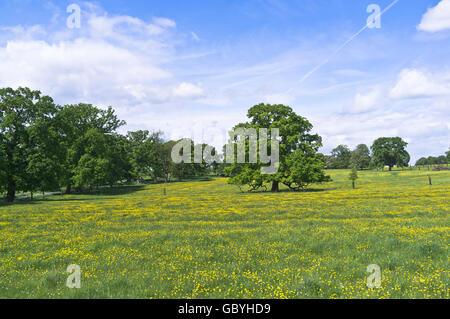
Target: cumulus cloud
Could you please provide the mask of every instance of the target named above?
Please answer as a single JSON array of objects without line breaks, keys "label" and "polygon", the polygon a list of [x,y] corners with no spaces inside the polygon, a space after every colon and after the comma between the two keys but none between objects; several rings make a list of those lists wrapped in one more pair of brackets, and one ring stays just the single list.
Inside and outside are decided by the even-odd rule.
[{"label": "cumulus cloud", "polygon": [[450,94],[450,74],[444,72],[440,73],[432,73],[425,70],[411,69],[403,69],[398,75],[396,80],[391,85],[381,84],[366,89],[357,93],[354,98],[354,104],[347,110],[351,113],[361,113],[369,111],[374,111],[385,108],[387,106],[391,105],[396,101],[400,101],[412,99],[435,98],[436,105],[442,105],[440,98],[444,98]]},{"label": "cumulus cloud", "polygon": [[317,118],[317,129],[324,137],[325,152],[329,151],[338,144],[346,144],[353,147],[362,142],[370,145],[377,138],[381,136],[401,136],[410,143],[408,149],[412,156],[412,163],[420,157],[428,156],[437,150],[446,150],[450,135],[450,119],[448,115],[449,106],[448,97],[450,93],[450,74],[444,72],[434,73],[424,69],[405,69],[400,71],[396,79],[390,84],[385,82],[376,86],[369,87],[365,90],[358,92],[354,98],[354,104],[345,112],[341,114],[332,114],[328,120],[334,125],[322,125],[327,122],[325,118]]},{"label": "cumulus cloud", "polygon": [[43,27],[39,25],[27,26],[17,25],[19,26],[5,27],[0,26],[0,31],[3,39],[8,41],[8,38],[14,39],[29,40],[37,38],[46,35],[47,33]]},{"label": "cumulus cloud", "polygon": [[[354,91],[353,87],[363,85],[359,78],[367,78],[369,74],[343,66],[332,74],[346,78],[355,77],[358,81],[347,84],[328,82],[323,77],[320,82],[329,85],[324,90],[304,82],[302,87],[283,93],[298,77],[298,68],[308,69],[309,63],[323,51],[323,47],[306,50],[302,47],[282,54],[275,59],[257,58],[252,53],[248,60],[241,58],[249,52],[240,48],[231,50],[229,46],[209,47],[207,39],[200,41],[195,33],[182,34],[177,28],[177,22],[165,17],[155,17],[149,20],[123,15],[111,15],[95,5],[83,2],[82,29],[68,29],[65,25],[65,10],[60,10],[49,25],[0,27],[0,87],[28,86],[50,95],[60,104],[86,102],[102,106],[112,105],[120,117],[129,123],[124,130],[147,129],[160,129],[167,133],[167,138],[195,137],[196,141],[212,143],[220,148],[224,141],[214,139],[238,123],[245,121],[248,107],[261,102],[286,104],[292,106],[296,112],[310,119],[318,133],[323,136],[327,149],[342,143],[355,146],[361,142],[370,143],[379,136],[399,135],[412,140],[411,144],[424,154],[428,147],[443,149],[449,147],[436,144],[447,142],[450,129],[447,95],[450,81],[450,74],[434,74],[422,69],[404,69],[391,84],[387,80],[378,86],[371,82],[366,90]],[[229,60],[218,55],[204,60],[204,55],[231,52]],[[337,113],[344,101],[350,101],[349,112]],[[425,102],[411,97],[432,97]],[[195,52],[199,45],[206,53]],[[187,63],[200,58],[202,63]],[[432,136],[440,136],[432,142]]]},{"label": "cumulus cloud", "polygon": [[82,98],[108,96],[124,98],[130,94],[129,87],[140,85],[149,86],[155,86],[157,81],[172,78],[171,74],[137,54],[102,41],[96,41],[89,39],[77,39],[79,40],[51,44],[41,41],[11,41],[4,48],[0,48],[0,86],[28,86],[41,89],[45,92],[55,94],[59,97]]},{"label": "cumulus cloud", "polygon": [[353,106],[350,108],[350,112],[355,113],[365,112],[373,109],[376,107],[381,107],[383,100],[383,90],[379,87],[374,88],[366,90],[368,91],[358,93],[355,97]]},{"label": "cumulus cloud", "polygon": [[344,144],[354,148],[360,143],[364,143],[370,146],[376,138],[383,136],[399,136],[405,139],[409,143],[408,150],[412,157],[411,163],[413,164],[418,158],[448,149],[448,142],[450,138],[450,123],[446,114],[448,112],[443,110],[439,112],[434,111],[432,107],[421,107],[420,104],[411,104],[408,106],[403,105],[389,109],[382,109],[372,112],[360,114],[336,114],[323,117],[312,118],[312,122],[317,124],[314,128],[323,137],[324,145],[323,152],[328,153],[335,147],[340,144]]},{"label": "cumulus cloud", "polygon": [[418,30],[428,32],[436,32],[450,29],[450,0],[443,0],[438,3],[436,7],[431,8],[424,14],[420,23],[417,27]]},{"label": "cumulus cloud", "polygon": [[406,98],[416,98],[429,97],[447,94],[450,94],[450,88],[444,79],[442,75],[434,75],[415,69],[405,69],[398,76],[397,82],[390,92],[390,97],[397,99]]},{"label": "cumulus cloud", "polygon": [[5,42],[0,47],[0,87],[9,87],[27,86],[51,95],[60,103],[70,103],[82,101],[103,105],[128,106],[143,103],[165,103],[173,99],[192,99],[203,95],[203,89],[185,81],[181,81],[164,66],[164,62],[173,55],[173,42],[170,37],[170,30],[176,28],[176,23],[168,18],[155,17],[150,23],[131,16],[111,16],[96,7],[88,6],[83,17],[86,21],[79,30],[66,28],[51,33],[41,26],[22,27],[0,27]]},{"label": "cumulus cloud", "polygon": [[174,96],[184,98],[189,98],[200,97],[204,95],[204,91],[200,86],[190,83],[183,82],[174,88],[173,91]]}]

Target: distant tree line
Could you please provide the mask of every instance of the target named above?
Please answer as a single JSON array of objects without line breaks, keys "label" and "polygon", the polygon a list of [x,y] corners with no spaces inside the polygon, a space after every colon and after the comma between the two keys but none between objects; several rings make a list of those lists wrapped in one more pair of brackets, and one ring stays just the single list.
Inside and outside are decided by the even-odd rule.
[{"label": "distant tree line", "polygon": [[14,200],[18,192],[34,193],[60,190],[64,188],[66,193],[87,188],[91,189],[103,185],[112,185],[124,181],[128,182],[150,178],[156,181],[161,180],[168,182],[171,175],[179,180],[191,176],[203,175],[213,167],[207,163],[197,164],[174,164],[171,159],[171,150],[176,141],[165,141],[162,132],[152,132],[142,130],[122,135],[116,131],[126,123],[119,119],[111,107],[103,110],[89,104],[81,104],[60,106],[55,104],[52,98],[26,88],[13,89],[5,88],[0,90],[0,192],[6,192],[6,200],[10,202]]},{"label": "distant tree line", "polygon": [[430,156],[426,158],[424,157],[420,158],[416,163],[416,166],[429,165],[433,165],[450,164],[450,148],[449,151],[447,151],[445,155],[441,155],[436,157]]},{"label": "distant tree line", "polygon": [[387,166],[391,171],[393,167],[409,167],[410,156],[406,150],[407,143],[399,137],[381,137],[374,141],[370,149],[367,145],[363,144],[358,145],[353,151],[346,145],[340,145],[333,149],[330,155],[326,155],[326,167],[329,169],[354,169],[358,170],[380,168]]}]

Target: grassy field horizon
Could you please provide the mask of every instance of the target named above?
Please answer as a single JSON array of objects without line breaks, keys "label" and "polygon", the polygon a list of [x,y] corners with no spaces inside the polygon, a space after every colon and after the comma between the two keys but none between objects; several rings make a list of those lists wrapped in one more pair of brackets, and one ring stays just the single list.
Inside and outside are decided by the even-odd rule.
[{"label": "grassy field horizon", "polygon": [[[0,205],[0,298],[449,298],[448,250],[450,225],[449,208],[450,171],[358,171],[357,189],[353,189],[346,170],[331,170],[332,182],[313,186],[304,192],[294,192],[284,189],[279,193],[262,192],[242,193],[237,187],[228,185],[226,178],[216,178],[209,181],[195,181],[125,187],[101,190],[97,193],[48,196],[44,199]],[[372,264],[380,265],[382,275],[381,289],[368,289],[366,267]],[[67,268],[71,263],[81,267],[81,289],[66,288]],[[428,176],[432,178],[433,186],[428,185]]]}]

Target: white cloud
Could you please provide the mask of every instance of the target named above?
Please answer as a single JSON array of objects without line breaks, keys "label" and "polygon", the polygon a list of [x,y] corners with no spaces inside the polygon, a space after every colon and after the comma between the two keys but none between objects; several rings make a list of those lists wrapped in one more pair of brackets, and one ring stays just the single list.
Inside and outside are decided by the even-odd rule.
[{"label": "white cloud", "polygon": [[450,94],[450,88],[444,79],[442,75],[435,75],[426,73],[416,69],[404,69],[399,75],[396,84],[390,92],[390,97],[395,99],[428,97],[441,95]]},{"label": "white cloud", "polygon": [[354,113],[365,112],[373,109],[377,107],[382,107],[383,97],[383,93],[384,93],[380,87],[370,89],[363,93],[359,93],[355,96],[354,105],[350,108],[350,112]]},{"label": "white cloud", "polygon": [[323,137],[324,145],[323,152],[328,153],[335,147],[340,144],[345,144],[353,148],[361,143],[365,143],[370,147],[374,140],[383,136],[400,136],[405,140],[409,141],[408,150],[412,157],[411,163],[415,163],[418,158],[424,156],[428,156],[434,152],[444,152],[448,147],[448,142],[450,138],[450,123],[445,110],[435,112],[432,107],[419,107],[417,103],[408,108],[399,107],[397,111],[393,109],[388,110],[384,108],[373,112],[358,114],[337,114],[316,118],[312,118],[312,124],[317,123],[314,128]]},{"label": "white cloud", "polygon": [[174,21],[164,18],[154,18],[151,23],[129,16],[110,16],[93,6],[90,11],[85,11],[87,20],[79,30],[60,29],[53,33],[47,31],[41,26],[22,27],[0,27],[6,41],[4,45],[0,45],[0,87],[10,87],[27,86],[53,96],[58,103],[66,103],[87,102],[105,106],[125,107],[145,103],[166,103],[172,100],[191,99],[203,95],[203,89],[188,82],[178,80],[175,75],[164,66],[164,61],[172,57],[174,44],[170,37],[168,29],[176,26]]},{"label": "white cloud", "polygon": [[2,42],[5,42],[12,39],[17,40],[23,40],[23,41],[36,39],[47,35],[47,33],[43,27],[39,25],[27,26],[17,25],[19,26],[5,27],[0,26],[0,46]]},{"label": "white cloud", "polygon": [[439,5],[429,9],[423,16],[421,22],[417,27],[418,30],[428,32],[436,32],[450,29],[450,0],[443,0],[437,4]]},{"label": "white cloud", "polygon": [[[385,82],[377,86],[370,87],[365,91],[361,91],[354,97],[354,104],[347,113],[335,114],[325,117],[319,117],[312,123],[317,122],[316,130],[324,137],[324,151],[328,152],[338,144],[346,144],[353,147],[360,143],[365,143],[369,145],[377,138],[381,136],[400,136],[410,142],[408,149],[412,156],[412,164],[420,157],[435,153],[438,149],[442,151],[446,149],[450,136],[450,119],[448,115],[448,95],[450,95],[450,74],[445,72],[433,73],[426,70],[404,69],[398,74],[397,78],[390,86]],[[334,125],[323,124],[330,122]],[[424,103],[423,97],[427,99]]]},{"label": "white cloud", "polygon": [[175,21],[171,20],[172,19],[158,17],[154,17],[153,20],[154,23],[162,27],[167,28],[172,28],[176,27],[176,25]]},{"label": "white cloud", "polygon": [[190,83],[183,82],[173,89],[173,95],[177,97],[186,98],[193,98],[200,97],[204,95],[204,91],[200,86]]},{"label": "white cloud", "polygon": [[[120,117],[129,123],[123,130],[145,129],[162,130],[171,138],[198,135],[199,139],[221,148],[223,132],[246,120],[247,109],[260,101],[291,105],[297,113],[310,119],[318,133],[323,136],[327,148],[342,143],[355,146],[361,142],[371,143],[374,138],[385,135],[400,135],[411,140],[412,145],[422,152],[429,147],[435,150],[444,148],[441,144],[448,141],[449,124],[447,91],[450,81],[448,74],[434,74],[421,70],[404,70],[389,88],[383,73],[383,84],[377,86],[370,70],[363,63],[380,58],[396,57],[388,50],[354,50],[344,57],[352,63],[340,63],[331,72],[299,85],[297,80],[309,69],[312,62],[322,59],[324,52],[330,51],[334,46],[301,44],[297,47],[273,56],[260,48],[263,43],[242,40],[241,35],[236,36],[236,43],[211,43],[207,41],[196,42],[197,34],[188,32],[184,34],[177,30],[175,21],[158,16],[148,21],[126,15],[114,16],[91,4],[84,3],[82,29],[69,29],[65,27],[65,10],[58,19],[60,25],[0,27],[0,86],[28,86],[50,95],[60,104],[86,102],[101,106],[112,105]],[[337,113],[348,100],[351,104],[349,113]],[[423,96],[432,97],[424,103],[420,100],[404,99]],[[355,91],[363,85],[367,85],[368,89]],[[353,82],[341,82],[341,77]]]},{"label": "white cloud", "polygon": [[4,47],[0,47],[0,86],[30,86],[61,99],[93,99],[97,101],[105,97],[109,100],[115,98],[124,98],[136,96],[129,88],[138,86],[145,87],[157,87],[157,81],[172,79],[172,75],[137,53],[115,46],[103,41],[96,41],[89,39],[80,39],[76,40],[50,44],[43,41],[11,41]]}]

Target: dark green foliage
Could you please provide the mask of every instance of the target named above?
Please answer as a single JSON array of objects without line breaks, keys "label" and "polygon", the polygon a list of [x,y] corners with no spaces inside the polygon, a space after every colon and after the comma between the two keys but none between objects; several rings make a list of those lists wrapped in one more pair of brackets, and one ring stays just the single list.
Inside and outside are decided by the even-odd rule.
[{"label": "dark green foliage", "polygon": [[352,154],[352,153],[348,147],[348,146],[344,145],[340,145],[338,146],[332,150],[332,154],[331,155],[328,159],[327,167],[333,169],[346,169],[350,167],[350,162]]},{"label": "dark green foliage", "polygon": [[428,161],[427,158],[421,157],[423,158],[421,158],[416,162],[416,166],[423,165],[428,165]]},{"label": "dark green foliage", "polygon": [[111,185],[123,179],[129,179],[132,171],[126,139],[114,132],[125,123],[119,120],[110,106],[106,111],[88,104],[68,105],[64,107],[57,106],[50,97],[41,95],[40,91],[32,91],[27,88],[20,88],[16,90],[6,88],[0,90],[0,190],[7,190],[7,201],[13,201],[17,191],[27,192],[48,191],[59,190],[61,186],[65,186],[70,191],[72,185],[78,187],[109,184]]},{"label": "dark green foliage", "polygon": [[159,160],[158,155],[158,150],[163,143],[162,132],[155,132],[150,134],[147,130],[143,131],[142,130],[134,132],[128,132],[127,137],[129,149],[129,153],[131,154],[131,160],[133,167],[134,177],[140,180],[147,176],[152,176],[156,181],[158,177],[161,177]]},{"label": "dark green foliage", "polygon": [[350,165],[351,168],[354,168],[358,170],[361,170],[369,168],[371,159],[370,155],[370,151],[368,147],[364,144],[361,144],[356,147],[356,149],[351,152]]},{"label": "dark green foliage", "polygon": [[423,157],[419,159],[416,163],[416,166],[423,165],[433,165],[450,164],[450,159],[449,154],[450,156],[450,151],[445,154],[448,156],[443,155],[436,157],[430,156],[427,158]]},{"label": "dark green foliage", "polygon": [[[323,155],[317,153],[322,144],[321,136],[314,134],[309,134],[313,127],[307,119],[296,114],[290,107],[282,105],[259,104],[249,109],[248,114],[249,122],[238,124],[235,129],[239,128],[268,129],[268,139],[271,140],[270,129],[279,129],[280,140],[279,151],[279,170],[274,174],[261,174],[261,168],[263,165],[258,157],[257,163],[238,164],[236,163],[226,169],[227,173],[234,175],[229,181],[230,184],[241,185],[247,185],[253,190],[263,187],[265,183],[272,183],[271,189],[276,193],[279,189],[279,183],[283,184],[294,190],[302,189],[312,183],[328,182],[331,179],[323,173],[325,164]],[[246,158],[249,158],[249,144],[247,139],[246,144]]]},{"label": "dark green foliage", "polygon": [[406,150],[407,143],[399,137],[383,137],[374,141],[374,142],[371,148],[372,152],[373,161],[377,167],[381,167],[388,166],[390,171],[394,166],[401,167],[405,167],[409,165],[410,156]]},{"label": "dark green foliage", "polygon": [[98,129],[91,129],[86,132],[83,138],[79,140],[76,146],[78,154],[82,154],[73,172],[73,176],[72,181],[77,188],[88,186],[109,185],[111,186],[120,181],[130,179],[129,173],[132,169],[131,161],[126,150],[126,141],[125,137],[119,135],[113,134],[108,135],[104,134]]},{"label": "dark green foliage", "polygon": [[314,183],[327,182],[331,181],[331,178],[324,173],[324,159],[322,158],[323,154],[318,153],[311,147],[306,146],[298,149],[288,156],[286,161],[288,173],[280,181],[291,189],[298,190],[303,189]]},{"label": "dark green foliage", "polygon": [[[7,177],[6,179],[7,173],[6,175],[7,160],[6,155],[5,146],[2,140],[0,140],[0,192],[3,192],[5,188]],[[0,134],[0,139],[2,139],[2,137]]]},{"label": "dark green foliage", "polygon": [[[63,173],[62,184],[66,186],[67,193],[71,191],[71,186],[75,184],[79,186],[92,182],[92,178],[97,181],[107,179],[98,177],[87,178],[83,176],[97,167],[97,171],[101,165],[106,165],[104,161],[100,160],[105,152],[105,146],[100,144],[106,141],[106,135],[114,134],[117,129],[126,123],[118,119],[111,107],[106,110],[103,110],[89,104],[80,104],[74,105],[67,105],[59,112],[56,118],[64,149]],[[94,150],[97,144],[101,148],[98,150]]]},{"label": "dark green foliage", "polygon": [[59,109],[50,97],[41,95],[40,91],[32,91],[27,88],[20,88],[16,90],[6,88],[0,90],[0,140],[1,144],[0,151],[0,165],[3,169],[0,177],[3,187],[7,192],[7,201],[13,201],[18,190],[32,191],[37,188],[44,189],[58,188],[58,175],[60,171],[58,160],[61,155],[58,142],[54,118]]}]

